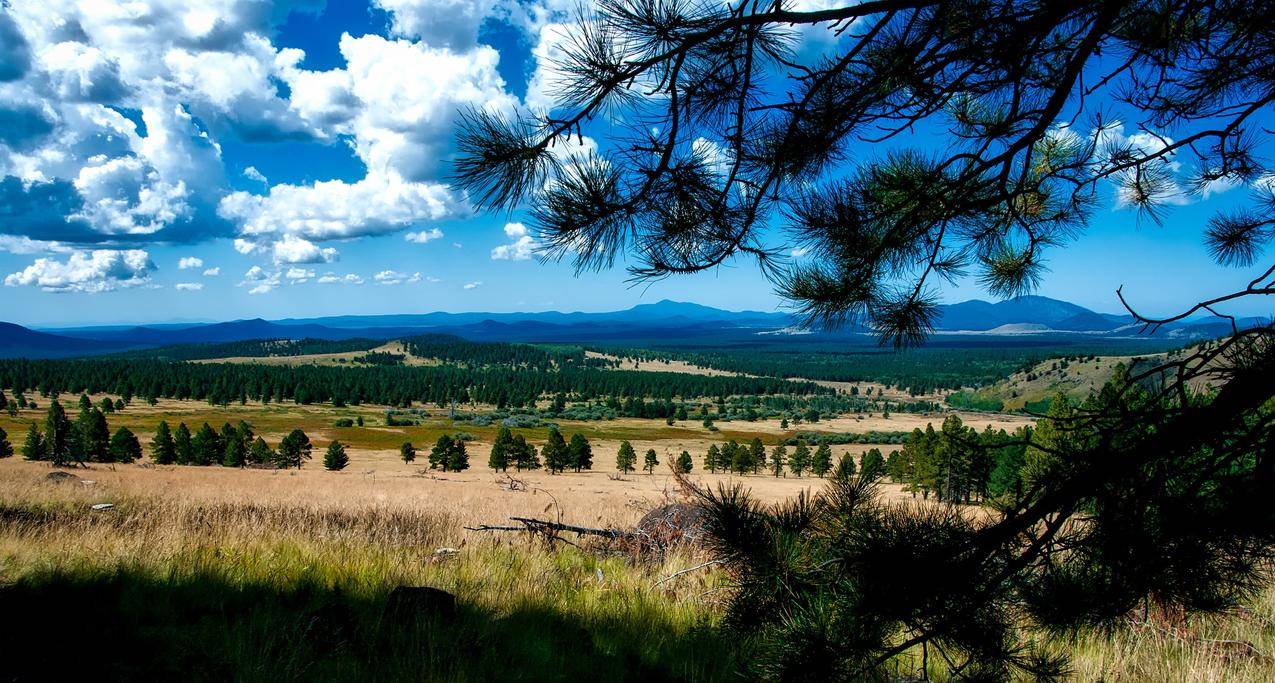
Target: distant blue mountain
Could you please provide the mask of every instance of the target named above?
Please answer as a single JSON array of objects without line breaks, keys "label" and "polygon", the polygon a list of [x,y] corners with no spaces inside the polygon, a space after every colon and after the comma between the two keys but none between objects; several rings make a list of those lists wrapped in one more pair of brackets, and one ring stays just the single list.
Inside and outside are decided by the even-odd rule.
[{"label": "distant blue mountain", "polygon": [[[12,324],[0,323],[0,356],[61,357],[185,343],[214,343],[256,339],[309,338],[336,340],[358,337],[389,339],[427,333],[446,333],[481,341],[508,341],[637,344],[681,340],[691,343],[731,343],[753,341],[759,333],[788,336],[798,324],[797,317],[784,312],[728,311],[693,303],[664,300],[614,312],[440,313],[344,316],[268,321],[260,318],[219,323],[89,327],[36,331]],[[1114,338],[1144,334],[1129,316],[1098,313],[1072,303],[1041,296],[1026,296],[1000,302],[974,300],[940,306],[935,330],[948,335],[972,334],[992,337],[1007,332],[1035,335],[1089,335]],[[1222,336],[1230,330],[1229,320],[1202,318],[1167,326],[1155,332],[1155,339],[1188,339]],[[866,329],[852,328],[802,335],[802,339],[864,343]],[[1241,321],[1241,327],[1263,323],[1256,318]]]}]

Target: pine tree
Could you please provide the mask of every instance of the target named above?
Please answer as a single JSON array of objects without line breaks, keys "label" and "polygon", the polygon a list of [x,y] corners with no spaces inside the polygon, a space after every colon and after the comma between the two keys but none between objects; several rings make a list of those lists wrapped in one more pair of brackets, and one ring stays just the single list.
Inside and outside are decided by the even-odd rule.
[{"label": "pine tree", "polygon": [[448,458],[453,447],[453,440],[450,435],[444,434],[439,436],[435,444],[428,455],[428,461],[430,469],[441,469],[447,472],[448,464]]},{"label": "pine tree", "polygon": [[789,430],[789,422],[787,417],[782,417],[780,425],[782,430]]},{"label": "pine tree", "polygon": [[721,467],[721,455],[719,447],[715,444],[711,444],[705,456],[705,466],[710,472],[715,474],[717,470]]},{"label": "pine tree", "polygon": [[262,437],[257,437],[249,448],[247,457],[247,461],[253,464],[260,465],[268,463],[277,462],[277,455]]},{"label": "pine tree", "polygon": [[189,429],[185,423],[181,422],[175,431],[174,442],[174,462],[179,465],[194,464],[194,452],[193,441]]},{"label": "pine tree", "polygon": [[326,449],[324,459],[324,466],[327,471],[339,471],[344,469],[349,463],[349,459],[344,447],[339,441],[332,441]]},{"label": "pine tree", "polygon": [[551,474],[563,472],[570,464],[570,450],[565,440],[557,428],[549,428],[547,440],[541,451],[545,466]]},{"label": "pine tree", "polygon": [[48,459],[48,455],[45,438],[39,427],[35,423],[31,423],[29,427],[22,451],[24,458],[31,461],[39,461]]},{"label": "pine tree", "polygon": [[644,468],[649,474],[653,473],[654,468],[658,466],[659,464],[657,453],[653,448],[646,450],[644,462]]},{"label": "pine tree", "polygon": [[154,436],[151,442],[151,455],[155,464],[164,465],[174,464],[176,457],[176,446],[167,421],[161,421],[158,425]]},{"label": "pine tree", "polygon": [[301,429],[295,429],[281,440],[277,456],[281,470],[292,467],[300,469],[304,461],[311,458],[312,445],[307,435]]},{"label": "pine tree", "polygon": [[617,453],[616,468],[622,473],[627,473],[631,471],[635,468],[637,456],[635,451],[629,441],[623,440],[620,445]]},{"label": "pine tree", "polygon": [[9,405],[9,401],[3,390],[4,389],[0,389],[0,410],[7,410]]},{"label": "pine tree", "polygon": [[97,462],[111,462],[110,447],[111,434],[104,413],[98,408],[91,407],[86,411],[81,413],[77,422],[77,428],[84,455],[87,459]]},{"label": "pine tree", "polygon": [[243,467],[247,461],[247,449],[244,443],[236,434],[232,438],[224,439],[225,445],[223,456],[221,464],[226,467]]},{"label": "pine tree", "polygon": [[686,474],[690,473],[693,467],[693,461],[691,456],[688,451],[683,450],[677,459],[676,464],[677,470],[679,473]]},{"label": "pine tree", "polygon": [[92,403],[90,397],[86,394],[81,394],[78,400],[78,410],[82,413],[89,411],[92,407]]},{"label": "pine tree", "polygon": [[13,446],[8,440],[8,436],[4,429],[0,427],[0,459],[11,457],[14,453]]},{"label": "pine tree", "polygon": [[827,443],[821,443],[815,451],[810,463],[811,472],[818,477],[825,477],[832,468],[832,455],[830,447]]},{"label": "pine tree", "polygon": [[69,420],[57,399],[52,399],[46,415],[44,434],[45,451],[55,466],[69,465],[73,460],[82,463],[83,454],[78,433],[75,427]]},{"label": "pine tree", "polygon": [[865,452],[861,459],[860,466],[860,470],[864,472],[872,471],[883,472],[885,465],[885,461],[881,451],[877,448],[872,448]]},{"label": "pine tree", "polygon": [[748,454],[749,458],[748,461],[754,474],[758,473],[766,464],[766,450],[760,438],[756,437],[751,442]]},{"label": "pine tree", "polygon": [[811,460],[811,451],[804,440],[799,440],[789,461],[789,469],[799,478],[806,469],[810,466]]},{"label": "pine tree", "polygon": [[514,442],[511,430],[506,426],[502,425],[498,431],[489,456],[488,465],[492,470],[506,471],[510,463]]},{"label": "pine tree", "polygon": [[845,481],[854,476],[856,468],[854,459],[852,455],[845,452],[839,460],[834,474],[834,478]]},{"label": "pine tree", "polygon": [[452,446],[448,453],[445,470],[449,470],[453,472],[461,472],[469,468],[469,461],[465,442],[460,437],[453,440]]},{"label": "pine tree", "polygon": [[113,400],[108,397],[103,397],[99,404],[99,409],[105,414],[111,414],[115,412],[115,405]]},{"label": "pine tree", "polygon": [[785,445],[779,444],[772,449],[770,456],[770,468],[775,478],[777,478],[784,474],[784,468],[787,463],[787,451]]},{"label": "pine tree", "polygon": [[532,444],[528,443],[523,435],[519,434],[514,437],[514,446],[516,469],[519,471],[540,469],[541,465],[539,456],[536,447]]},{"label": "pine tree", "polygon": [[591,445],[587,438],[582,434],[577,432],[572,435],[569,445],[571,466],[578,472],[592,469],[592,450]]},{"label": "pine tree", "polygon": [[408,465],[416,459],[416,450],[411,442],[404,442],[400,448],[400,458]]},{"label": "pine tree", "polygon": [[191,439],[191,464],[199,466],[206,466],[219,463],[224,455],[225,446],[216,430],[215,431],[206,421]]},{"label": "pine tree", "polygon": [[142,458],[142,449],[139,441],[133,432],[126,427],[120,426],[111,438],[109,445],[109,462],[130,463]]}]

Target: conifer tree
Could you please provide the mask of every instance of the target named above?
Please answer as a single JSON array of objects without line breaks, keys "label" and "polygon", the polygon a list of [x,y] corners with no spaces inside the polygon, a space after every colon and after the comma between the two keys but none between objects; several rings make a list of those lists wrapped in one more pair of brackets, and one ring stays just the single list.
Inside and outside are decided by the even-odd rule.
[{"label": "conifer tree", "polygon": [[44,436],[45,453],[55,466],[63,466],[68,465],[73,461],[82,461],[83,456],[77,431],[66,415],[57,399],[52,399],[48,408],[45,421]]},{"label": "conifer tree", "polygon": [[282,470],[292,467],[300,469],[304,461],[311,458],[312,445],[307,435],[301,429],[294,429],[281,440],[277,455],[279,465]]},{"label": "conifer tree", "polygon": [[0,459],[11,457],[14,453],[13,446],[8,439],[8,434],[0,427]]},{"label": "conifer tree", "polygon": [[543,458],[545,467],[553,474],[562,472],[570,465],[571,453],[565,440],[557,428],[551,427],[549,430],[546,443],[541,449],[541,454]]},{"label": "conifer tree", "polygon": [[193,440],[189,429],[185,423],[181,422],[175,431],[174,440],[174,462],[179,465],[194,464],[194,453]]},{"label": "conifer tree", "polygon": [[225,445],[217,432],[206,421],[191,439],[191,464],[199,466],[206,466],[221,462],[225,449]]},{"label": "conifer tree", "polygon": [[400,448],[400,458],[407,464],[409,464],[415,460],[416,456],[416,450],[411,442],[404,442]]},{"label": "conifer tree", "polygon": [[488,463],[489,468],[503,472],[507,471],[510,462],[514,455],[512,451],[514,444],[512,433],[508,426],[502,425],[498,431],[490,452]]},{"label": "conifer tree", "polygon": [[142,458],[142,449],[139,441],[135,434],[126,427],[120,426],[109,441],[109,462],[130,463]]},{"label": "conifer tree", "polygon": [[39,461],[48,459],[45,437],[35,422],[30,424],[23,447],[22,451],[24,459],[32,461]]},{"label": "conifer tree", "polygon": [[774,477],[784,476],[784,467],[788,464],[787,449],[783,444],[778,444],[772,450],[770,456],[770,468]]},{"label": "conifer tree", "polygon": [[834,473],[834,478],[844,481],[847,481],[855,475],[856,469],[854,458],[850,453],[843,453],[838,462],[837,467]]},{"label": "conifer tree", "polygon": [[676,464],[677,469],[679,473],[686,474],[691,473],[693,466],[693,461],[691,456],[688,451],[683,450],[678,457]]},{"label": "conifer tree", "polygon": [[766,464],[766,450],[760,438],[755,436],[750,445],[748,453],[748,461],[754,474],[758,473]]},{"label": "conifer tree", "polygon": [[810,466],[811,458],[811,451],[804,440],[799,440],[789,461],[789,469],[799,478],[806,469]]},{"label": "conifer tree", "polygon": [[832,468],[832,455],[830,447],[827,443],[821,443],[815,451],[810,463],[810,469],[813,474],[819,477],[825,477]]},{"label": "conifer tree", "polygon": [[721,455],[719,447],[715,444],[711,444],[707,450],[705,457],[705,468],[715,474],[717,470],[721,467]]},{"label": "conifer tree", "polygon": [[221,464],[226,467],[243,467],[247,461],[247,449],[243,441],[235,434],[230,438],[224,439],[225,443],[223,456]]},{"label": "conifer tree", "polygon": [[865,452],[861,458],[860,469],[864,472],[873,471],[878,472],[882,472],[885,466],[885,460],[879,448],[872,448]]},{"label": "conifer tree", "polygon": [[644,461],[644,468],[649,474],[653,473],[654,468],[658,466],[659,464],[657,453],[652,447],[646,451]]},{"label": "conifer tree", "polygon": [[176,460],[176,445],[167,421],[160,421],[151,442],[151,456],[155,464],[164,465],[173,464]]},{"label": "conifer tree", "polygon": [[274,462],[277,462],[277,455],[262,437],[257,437],[249,448],[247,458],[247,462],[257,465],[261,465]]},{"label": "conifer tree", "polygon": [[339,441],[332,441],[326,449],[324,457],[324,466],[327,471],[341,471],[348,465],[349,459],[344,447]]},{"label": "conifer tree", "polygon": [[524,436],[520,434],[514,437],[514,447],[516,467],[518,471],[540,469],[541,464],[537,449],[534,445],[526,441]]},{"label": "conifer tree", "polygon": [[453,439],[449,434],[444,434],[439,436],[435,444],[428,455],[428,461],[430,469],[441,469],[446,472],[448,468],[448,459],[454,444]]},{"label": "conifer tree", "polygon": [[459,438],[455,438],[448,453],[445,470],[449,470],[453,472],[461,472],[469,469],[469,460],[465,441]]},{"label": "conifer tree", "polygon": [[636,453],[629,441],[623,440],[620,445],[617,453],[616,468],[622,473],[627,473],[634,470],[637,458]]},{"label": "conifer tree", "polygon": [[583,434],[577,432],[572,435],[569,445],[570,453],[570,464],[578,472],[592,469],[592,450],[590,442]]},{"label": "conifer tree", "polygon": [[111,462],[110,446],[111,435],[104,413],[99,409],[91,406],[88,410],[81,413],[77,421],[77,428],[81,446],[85,457],[93,462]]}]

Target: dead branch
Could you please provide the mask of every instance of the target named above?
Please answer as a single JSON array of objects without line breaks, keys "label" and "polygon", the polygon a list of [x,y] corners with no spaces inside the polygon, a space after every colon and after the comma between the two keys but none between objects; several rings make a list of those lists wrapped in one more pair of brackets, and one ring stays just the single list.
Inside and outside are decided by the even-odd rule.
[{"label": "dead branch", "polygon": [[519,517],[509,517],[513,521],[518,522],[522,526],[498,525],[490,525],[484,524],[473,527],[463,527],[469,531],[527,532],[544,535],[550,538],[555,538],[558,533],[567,532],[573,533],[579,536],[598,536],[615,540],[633,540],[636,536],[631,532],[610,528],[599,528],[585,527],[538,519]]}]

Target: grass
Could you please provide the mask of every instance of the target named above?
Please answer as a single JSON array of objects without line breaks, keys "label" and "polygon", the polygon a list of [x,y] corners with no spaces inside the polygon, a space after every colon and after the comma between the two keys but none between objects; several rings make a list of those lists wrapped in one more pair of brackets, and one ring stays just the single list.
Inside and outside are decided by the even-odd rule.
[{"label": "grass", "polygon": [[[719,628],[727,578],[708,568],[659,584],[659,580],[704,560],[689,550],[662,557],[601,556],[573,547],[548,548],[520,537],[482,535],[462,529],[476,522],[499,522],[512,515],[555,516],[589,526],[628,525],[667,496],[667,476],[635,474],[618,481],[607,476],[616,439],[628,431],[595,433],[598,472],[552,476],[542,472],[521,475],[533,490],[519,493],[500,487],[483,465],[487,448],[478,445],[471,455],[475,469],[461,474],[427,475],[395,458],[401,437],[448,429],[441,419],[436,425],[381,431],[388,448],[355,440],[350,470],[329,474],[312,461],[303,471],[277,472],[198,467],[96,466],[73,473],[94,484],[49,482],[47,465],[14,459],[0,461],[0,637],[0,678],[222,679],[633,680],[740,680],[738,639]],[[1136,625],[1049,643],[1072,657],[1075,680],[1275,681],[1275,591],[1267,591],[1241,612],[1166,626]],[[226,411],[190,402],[136,407],[109,418],[146,434],[162,418],[221,422],[246,418],[262,433],[281,434],[293,424],[312,425],[317,443],[342,430],[327,427],[341,411],[319,406],[233,406]],[[458,596],[456,615],[426,614],[406,619],[386,609],[395,586],[437,586]],[[596,427],[633,431],[634,447],[703,452],[706,435],[668,433],[662,422],[619,420]],[[778,500],[819,484],[818,480],[751,476],[741,480],[766,500]],[[903,675],[915,674],[920,658],[909,653],[897,662]],[[931,679],[948,678],[931,657]],[[20,438],[29,410],[9,432]],[[730,477],[695,474],[710,485]],[[445,546],[461,552],[445,559],[436,552]],[[99,501],[115,504],[111,511],[90,510]]]}]

